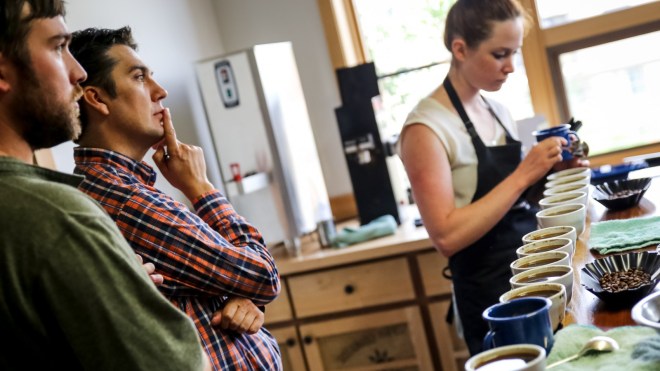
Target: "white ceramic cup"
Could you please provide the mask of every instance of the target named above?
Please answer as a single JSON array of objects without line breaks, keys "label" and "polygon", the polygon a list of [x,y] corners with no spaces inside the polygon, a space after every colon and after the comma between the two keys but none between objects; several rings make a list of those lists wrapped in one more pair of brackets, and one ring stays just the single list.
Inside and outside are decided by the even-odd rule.
[{"label": "white ceramic cup", "polygon": [[573,268],[569,265],[550,265],[531,269],[520,273],[513,276],[509,281],[513,289],[537,283],[559,283],[565,286],[567,298],[567,303],[569,303],[572,297],[573,281]]},{"label": "white ceramic cup", "polygon": [[567,176],[578,175],[586,175],[591,177],[591,169],[588,167],[577,167],[573,168],[567,169],[553,173],[547,176],[547,181],[552,181],[559,178]]},{"label": "white ceramic cup", "polygon": [[545,349],[538,345],[530,344],[515,344],[495,348],[479,353],[471,357],[465,364],[465,371],[483,371],[506,370],[533,371],[541,371],[545,370],[546,362],[546,354]]},{"label": "white ceramic cup", "polygon": [[545,209],[538,212],[536,214],[537,221],[540,228],[544,228],[556,226],[573,226],[576,230],[578,236],[584,231],[586,219],[586,206],[583,204],[566,204],[564,205],[556,206]]},{"label": "white ceramic cup", "polygon": [[569,261],[572,257],[574,252],[574,245],[572,239],[560,237],[561,238],[551,238],[533,242],[520,246],[516,251],[518,258],[520,258],[537,254],[552,251],[563,251],[569,254]]},{"label": "white ceramic cup", "polygon": [[565,286],[558,283],[536,283],[510,290],[500,296],[499,301],[502,303],[522,297],[537,296],[545,297],[551,300],[552,304],[550,311],[550,315],[553,328],[553,331],[557,331],[565,317],[567,298]]},{"label": "white ceramic cup", "polygon": [[549,181],[545,183],[545,188],[551,188],[556,186],[574,184],[590,184],[590,176],[582,174],[578,174],[572,175],[562,177]]},{"label": "white ceramic cup", "polygon": [[563,185],[559,185],[554,187],[548,188],[544,190],[543,195],[545,197],[556,195],[568,192],[584,192],[589,194],[589,184],[567,184]]},{"label": "white ceramic cup", "polygon": [[547,252],[537,253],[519,258],[515,260],[510,264],[510,268],[513,275],[517,274],[524,271],[541,266],[550,265],[571,265],[571,255],[565,251],[549,251]]},{"label": "white ceramic cup", "polygon": [[539,202],[540,209],[546,209],[554,206],[558,206],[571,203],[580,203],[588,206],[589,199],[586,192],[568,192],[550,196],[542,198]]},{"label": "white ceramic cup", "polygon": [[551,227],[539,229],[528,233],[522,237],[523,244],[526,244],[542,240],[554,238],[568,238],[572,240],[574,249],[577,245],[577,235],[575,227],[569,226],[554,226],[556,227]]}]

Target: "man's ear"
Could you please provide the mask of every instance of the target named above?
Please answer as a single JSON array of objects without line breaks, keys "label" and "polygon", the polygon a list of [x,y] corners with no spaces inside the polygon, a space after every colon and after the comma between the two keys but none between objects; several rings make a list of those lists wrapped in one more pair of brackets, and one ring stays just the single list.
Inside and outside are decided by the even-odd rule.
[{"label": "man's ear", "polygon": [[467,52],[467,46],[465,42],[462,38],[455,38],[451,43],[451,50],[453,55],[456,60],[461,61],[461,62],[465,60]]},{"label": "man's ear", "polygon": [[83,94],[82,98],[87,105],[92,109],[105,116],[109,115],[109,111],[108,107],[105,102],[107,97],[102,90],[96,87],[92,86],[88,86],[83,88]]}]

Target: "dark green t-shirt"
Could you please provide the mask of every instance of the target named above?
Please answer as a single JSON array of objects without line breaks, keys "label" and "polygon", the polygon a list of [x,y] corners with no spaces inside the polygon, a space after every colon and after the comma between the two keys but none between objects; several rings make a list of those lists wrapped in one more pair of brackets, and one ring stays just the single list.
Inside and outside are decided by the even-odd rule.
[{"label": "dark green t-shirt", "polygon": [[159,293],[112,221],[95,202],[75,188],[82,178],[28,165],[7,157],[0,157],[0,370],[24,369],[163,370],[197,370],[202,368],[202,354],[197,333],[190,319],[172,305]]}]

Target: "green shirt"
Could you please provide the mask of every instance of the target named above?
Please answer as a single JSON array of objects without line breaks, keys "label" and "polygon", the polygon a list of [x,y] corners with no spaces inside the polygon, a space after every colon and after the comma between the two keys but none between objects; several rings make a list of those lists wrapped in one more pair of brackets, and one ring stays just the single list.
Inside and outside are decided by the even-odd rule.
[{"label": "green shirt", "polygon": [[96,202],[76,189],[82,178],[28,165],[7,157],[0,157],[0,370],[24,369],[163,370],[197,370],[202,368],[202,354],[197,333],[190,319],[168,302],[157,290],[113,222]]}]

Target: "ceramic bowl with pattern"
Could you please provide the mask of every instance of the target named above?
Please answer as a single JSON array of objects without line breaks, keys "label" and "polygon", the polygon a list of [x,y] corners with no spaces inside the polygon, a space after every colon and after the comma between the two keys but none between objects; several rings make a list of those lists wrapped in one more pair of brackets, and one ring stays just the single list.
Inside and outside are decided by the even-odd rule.
[{"label": "ceramic bowl with pattern", "polygon": [[610,210],[621,210],[629,208],[638,204],[650,186],[652,178],[641,178],[637,179],[615,180],[596,185],[593,195],[594,199]]},{"label": "ceramic bowl with pattern", "polygon": [[581,268],[581,283],[587,290],[605,302],[608,306],[623,307],[630,307],[653,290],[658,282],[658,275],[660,275],[660,256],[657,252],[644,251],[612,255],[597,259]]}]

